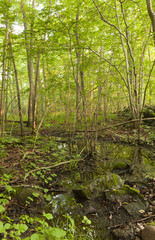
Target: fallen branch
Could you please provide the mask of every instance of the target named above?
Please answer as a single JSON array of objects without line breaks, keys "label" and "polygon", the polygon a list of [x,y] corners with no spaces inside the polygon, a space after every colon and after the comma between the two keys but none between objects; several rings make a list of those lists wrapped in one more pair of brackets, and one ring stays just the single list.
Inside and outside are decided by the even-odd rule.
[{"label": "fallen branch", "polygon": [[[153,215],[140,219],[133,221],[129,222],[132,223],[136,223],[145,221],[155,217],[155,215]],[[108,229],[113,229],[126,226],[126,224],[119,224],[117,225],[116,225],[108,227]]]},{"label": "fallen branch", "polygon": [[27,177],[28,177],[30,173],[41,170],[49,169],[57,167],[65,164],[72,163],[80,161],[83,161],[83,159],[78,159],[80,160],[71,160],[64,162],[59,163],[55,165],[52,165],[47,167],[43,167],[35,169],[34,169],[30,171],[25,174],[24,181],[25,181]]},{"label": "fallen branch", "polygon": [[[134,119],[124,122],[113,125],[99,129],[95,130],[87,130],[87,132],[93,133],[102,131],[110,129],[116,127],[132,123],[140,121],[140,119]],[[154,120],[155,120],[155,117],[151,117],[153,118],[145,118],[141,119],[141,121]],[[84,130],[75,130],[74,132],[76,133],[81,132],[82,132],[82,133],[86,131]],[[73,131],[71,130],[67,130],[69,131],[62,131],[57,133],[64,133],[69,132],[69,133]]]},{"label": "fallen branch", "polygon": [[[140,119],[135,119],[128,121],[124,122],[114,125],[106,127],[101,129],[95,130],[88,130],[88,132],[97,132],[109,129],[115,127],[122,126],[120,125],[125,125],[131,123],[140,121],[140,120]],[[151,118],[145,118],[141,119],[142,120],[141,121],[151,120],[155,120],[155,117]],[[83,131],[78,131],[78,130],[75,132],[85,132]]]}]

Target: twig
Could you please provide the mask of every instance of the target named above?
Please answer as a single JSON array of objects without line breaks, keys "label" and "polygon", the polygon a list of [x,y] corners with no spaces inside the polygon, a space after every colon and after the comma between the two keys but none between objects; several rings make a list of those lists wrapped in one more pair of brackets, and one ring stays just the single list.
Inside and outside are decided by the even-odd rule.
[{"label": "twig", "polygon": [[34,154],[34,150],[30,151],[32,152],[25,152],[25,153],[20,161],[23,161],[26,157],[26,156],[30,154],[33,155]]},{"label": "twig", "polygon": [[25,181],[29,174],[36,171],[48,169],[54,168],[65,164],[72,163],[80,161],[83,161],[83,159],[78,159],[80,160],[71,160],[64,162],[59,163],[55,165],[52,165],[47,167],[43,167],[35,169],[34,169],[30,171],[25,174],[24,181]]},{"label": "twig", "polygon": [[[145,221],[147,220],[155,217],[155,215],[151,215],[153,216],[150,216],[140,219],[133,221],[129,222],[131,223],[135,223]],[[126,226],[126,224],[119,224],[117,225],[108,227],[108,229],[113,229]]]}]

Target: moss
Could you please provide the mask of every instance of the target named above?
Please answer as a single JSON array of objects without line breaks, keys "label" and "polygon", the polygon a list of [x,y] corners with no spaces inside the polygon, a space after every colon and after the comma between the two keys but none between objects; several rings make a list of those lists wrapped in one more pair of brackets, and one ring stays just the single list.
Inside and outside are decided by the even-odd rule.
[{"label": "moss", "polygon": [[141,198],[143,199],[144,196],[141,194],[140,195],[140,191],[137,189],[133,188],[128,185],[124,185],[123,189],[125,190],[126,194],[137,195]]},{"label": "moss", "polygon": [[98,179],[97,179],[92,183],[90,187],[91,187],[92,191],[96,190],[97,191],[108,189],[117,188],[117,189],[122,187],[124,183],[122,179],[121,179],[119,175],[112,173],[114,174],[108,173],[103,177]]},{"label": "moss", "polygon": [[138,197],[143,199],[143,195],[139,193],[141,192],[137,189],[133,188],[132,188],[128,185],[124,185],[123,188],[119,189],[114,189],[110,191],[112,194],[120,196],[127,195],[134,195],[138,196]]},{"label": "moss", "polygon": [[127,167],[127,163],[123,162],[119,162],[115,164],[114,163],[113,169],[126,169]]},{"label": "moss", "polygon": [[[39,202],[41,198],[42,200],[42,193],[38,190],[34,188],[26,187],[15,187],[14,190],[15,188],[15,192],[11,195],[15,198],[20,202],[25,202],[30,198],[32,198],[35,202],[36,204],[39,198]],[[38,194],[38,196],[36,199],[35,194]]]},{"label": "moss", "polygon": [[146,224],[149,225],[155,226],[155,222],[151,222],[149,223]]}]

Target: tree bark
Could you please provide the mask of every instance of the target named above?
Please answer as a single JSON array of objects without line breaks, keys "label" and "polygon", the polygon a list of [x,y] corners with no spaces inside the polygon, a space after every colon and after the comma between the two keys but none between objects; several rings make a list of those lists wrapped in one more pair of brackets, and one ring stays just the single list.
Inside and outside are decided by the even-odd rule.
[{"label": "tree bark", "polygon": [[[76,73],[76,117],[77,123],[80,119],[80,67],[81,55],[81,51],[82,50],[78,49],[76,51],[77,62]],[[76,29],[75,33],[76,37],[77,48],[79,48],[79,38],[78,29],[79,13],[79,2],[77,7],[76,22]]]},{"label": "tree bark", "polygon": [[36,69],[35,84],[35,89],[34,96],[33,115],[33,119],[32,130],[34,131],[36,127],[36,123],[37,109],[37,103],[38,89],[38,85],[39,73],[39,69],[40,55],[40,51],[38,51],[38,56],[36,65]]},{"label": "tree bark", "polygon": [[[5,86],[7,73],[6,72],[7,52],[8,36],[9,30],[8,32],[9,28],[9,21],[8,18],[5,22],[6,27],[6,31],[5,38],[3,44],[3,54],[2,71],[2,81],[1,94],[1,98],[0,115],[1,119],[0,120],[0,132],[1,136],[4,136],[5,128]],[[5,18],[5,13],[4,16]]]},{"label": "tree bark", "polygon": [[[32,113],[34,95],[34,91],[33,74],[33,59],[32,55],[33,43],[33,23],[31,23],[30,35],[30,39],[28,36],[28,26],[27,22],[28,22],[24,8],[24,4],[23,0],[21,0],[21,9],[23,16],[24,27],[25,37],[25,43],[27,58],[27,66],[29,82],[30,89],[29,96],[28,114],[28,118],[27,125],[30,126],[32,122]],[[32,3],[32,7],[34,8],[34,0]]]},{"label": "tree bark", "polygon": [[20,121],[21,133],[23,136],[24,132],[23,126],[22,113],[21,105],[20,94],[19,86],[18,75],[16,65],[13,52],[12,48],[12,44],[10,39],[10,47],[11,55],[13,63],[14,71],[16,82],[17,95],[18,103],[19,117]]},{"label": "tree bark", "polygon": [[153,32],[154,40],[154,46],[155,44],[155,13],[152,6],[152,0],[146,0],[147,8],[148,13],[152,23]]}]

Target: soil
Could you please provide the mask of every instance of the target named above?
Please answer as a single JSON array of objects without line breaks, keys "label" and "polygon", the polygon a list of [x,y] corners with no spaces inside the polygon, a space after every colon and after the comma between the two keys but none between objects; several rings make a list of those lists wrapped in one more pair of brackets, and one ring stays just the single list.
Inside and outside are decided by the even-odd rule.
[{"label": "soil", "polygon": [[[116,200],[112,201],[109,201],[106,196],[106,191],[100,196],[88,199],[83,199],[81,196],[79,200],[77,197],[75,197],[77,201],[82,203],[84,208],[76,210],[82,215],[87,215],[92,221],[96,227],[98,234],[98,239],[104,239],[101,232],[103,222],[106,227],[106,231],[110,234],[109,239],[141,239],[141,231],[143,227],[147,222],[151,222],[155,220],[155,205],[154,198],[155,184],[155,179],[149,179],[144,185],[139,187],[140,193],[144,195],[144,200],[148,202],[149,204],[145,212],[142,211],[139,215],[132,215],[128,214],[122,206],[121,202]],[[12,174],[12,178],[10,180],[10,186],[21,186],[25,187],[32,186],[38,185],[42,189],[46,188],[47,189],[55,194],[68,191],[59,183],[63,178],[70,175],[73,169],[66,168],[64,164],[50,169],[50,173],[57,174],[57,177],[53,177],[51,182],[38,181],[38,179],[33,177],[31,174],[24,180],[25,172],[24,168],[29,168],[31,172],[30,162],[35,164],[37,159],[43,160],[43,163],[38,161],[37,167],[41,168],[44,164],[48,160],[52,153],[52,149],[49,149],[49,151],[41,150],[39,147],[34,150],[29,143],[27,147],[21,140],[21,143],[12,142],[11,144],[5,144],[5,156],[1,158],[0,169],[1,173]],[[8,216],[15,220],[18,220],[19,216],[23,214],[41,214],[37,209],[29,209],[24,203],[13,197],[6,209]],[[83,168],[87,167],[84,161],[78,163],[78,171],[82,172]],[[49,136],[49,130],[43,130],[42,134]],[[133,187],[137,184],[135,182],[131,182],[127,184]],[[50,135],[56,135],[59,133],[57,131],[51,132],[50,131]],[[4,187],[0,186],[0,192],[4,192]],[[52,165],[52,162],[48,163],[48,164]],[[32,232],[29,233],[31,236]],[[45,176],[48,177],[48,174]]]}]

